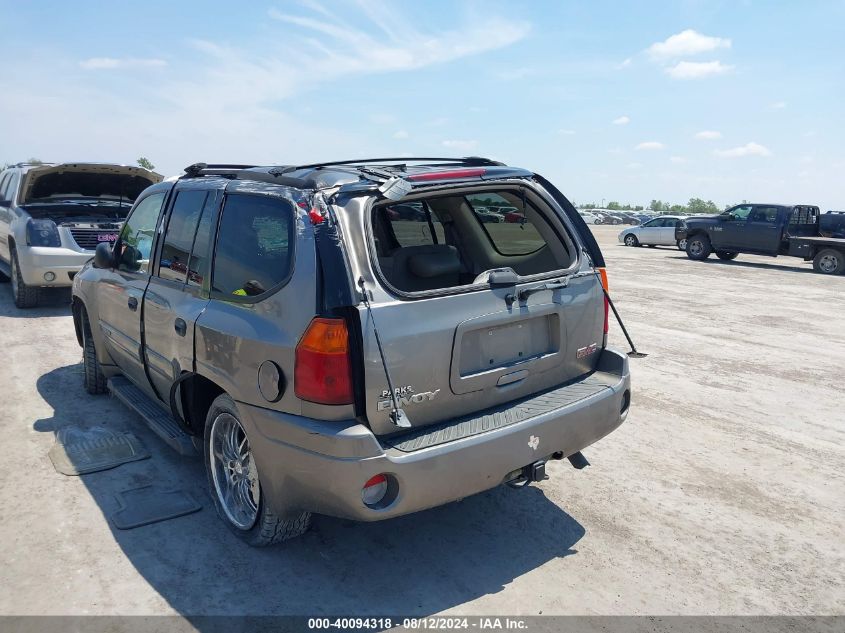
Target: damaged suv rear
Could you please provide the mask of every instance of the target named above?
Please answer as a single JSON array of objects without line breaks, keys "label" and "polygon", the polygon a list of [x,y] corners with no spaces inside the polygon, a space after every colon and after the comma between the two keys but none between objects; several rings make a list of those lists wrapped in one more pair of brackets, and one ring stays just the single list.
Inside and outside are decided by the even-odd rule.
[{"label": "damaged suv rear", "polygon": [[162,179],[160,175],[139,167],[93,163],[35,164],[20,163],[9,167],[0,174],[0,278],[5,281],[11,279],[15,304],[20,308],[34,307],[38,302],[40,289],[46,287],[69,287],[75,274],[92,255],[97,243],[114,241],[130,207],[141,191]]},{"label": "damaged suv rear", "polygon": [[[459,159],[379,159],[292,167],[191,166],[177,182],[160,183],[142,194],[111,251],[105,244],[74,281],[73,313],[85,363],[86,388],[93,394],[110,389],[178,451],[204,453],[210,491],[222,519],[247,542],[262,546],[303,532],[312,512],[372,522],[425,509],[505,484],[519,486],[544,479],[547,460],[568,458],[579,468],[586,463],[580,451],[614,430],[626,417],[631,397],[627,356],[606,346],[608,319],[603,256],[576,210],[552,184],[535,173],[481,158]],[[487,216],[516,208],[519,221],[487,222]]]}]

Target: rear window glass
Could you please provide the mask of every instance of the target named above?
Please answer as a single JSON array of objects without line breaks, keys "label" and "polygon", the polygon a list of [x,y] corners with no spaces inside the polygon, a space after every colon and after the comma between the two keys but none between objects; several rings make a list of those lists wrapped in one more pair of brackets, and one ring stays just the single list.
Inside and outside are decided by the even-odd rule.
[{"label": "rear window glass", "polygon": [[515,190],[502,191],[442,194],[420,200],[374,205],[371,218],[372,234],[378,266],[384,280],[395,289],[408,293],[435,290],[487,282],[486,272],[494,269],[511,267],[519,276],[537,275],[568,268],[573,261],[571,242],[561,236],[566,230],[561,224],[557,230],[553,227],[554,212],[538,198],[522,200],[522,193]]},{"label": "rear window glass", "polygon": [[471,207],[476,217],[482,224],[494,248],[503,255],[526,255],[534,252],[545,246],[545,241],[539,233],[531,220],[520,210],[499,194],[491,193],[470,195],[466,197],[467,202]]},{"label": "rear window glass", "polygon": [[272,289],[287,279],[291,271],[294,214],[292,205],[283,199],[247,194],[229,194],[226,199],[219,226],[213,273],[213,290],[228,295],[239,297],[258,296]]}]

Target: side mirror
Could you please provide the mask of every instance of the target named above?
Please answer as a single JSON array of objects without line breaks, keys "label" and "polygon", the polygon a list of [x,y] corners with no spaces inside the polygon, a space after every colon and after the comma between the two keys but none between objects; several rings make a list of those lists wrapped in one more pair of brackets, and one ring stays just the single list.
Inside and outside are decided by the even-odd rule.
[{"label": "side mirror", "polygon": [[113,267],[113,257],[112,248],[110,244],[106,242],[101,242],[96,246],[93,262],[93,267],[101,269],[109,269]]}]

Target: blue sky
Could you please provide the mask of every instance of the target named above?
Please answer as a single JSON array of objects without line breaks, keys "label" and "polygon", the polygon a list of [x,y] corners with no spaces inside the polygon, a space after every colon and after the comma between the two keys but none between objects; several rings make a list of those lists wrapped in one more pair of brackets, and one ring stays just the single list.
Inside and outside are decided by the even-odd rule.
[{"label": "blue sky", "polygon": [[815,203],[825,208],[845,209],[845,2],[712,2],[703,0],[667,2],[381,2],[374,0],[274,2],[0,2],[0,18],[5,54],[0,80],[0,163],[27,159],[129,162],[146,155],[167,176],[196,161],[283,164],[329,159],[389,155],[484,155],[542,172],[576,202],[617,201],[644,204],[653,198],[682,203],[695,195],[724,205],[744,199]]}]

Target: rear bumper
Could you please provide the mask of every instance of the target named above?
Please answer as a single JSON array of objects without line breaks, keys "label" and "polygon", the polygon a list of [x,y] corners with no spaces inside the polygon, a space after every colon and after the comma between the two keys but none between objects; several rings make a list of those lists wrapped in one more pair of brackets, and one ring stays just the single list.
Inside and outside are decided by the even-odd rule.
[{"label": "rear bumper", "polygon": [[[363,521],[377,521],[441,505],[498,486],[515,470],[559,452],[567,456],[582,450],[616,429],[626,418],[630,399],[630,378],[627,356],[612,350],[603,350],[598,369],[589,378],[592,384],[599,383],[599,389],[584,398],[505,427],[410,452],[383,446],[367,427],[354,421],[331,423],[290,415],[242,404],[237,405],[251,440],[251,445],[268,503],[278,514],[287,515],[304,510]],[[378,508],[367,507],[361,500],[361,489],[367,480],[380,473],[391,475],[389,502]]]},{"label": "rear bumper", "polygon": [[[81,252],[62,247],[23,246],[17,249],[18,260],[23,281],[29,286],[54,287],[68,287],[72,285],[72,278],[94,254],[89,252]],[[45,278],[46,273],[53,273],[54,277],[50,282]]]}]

